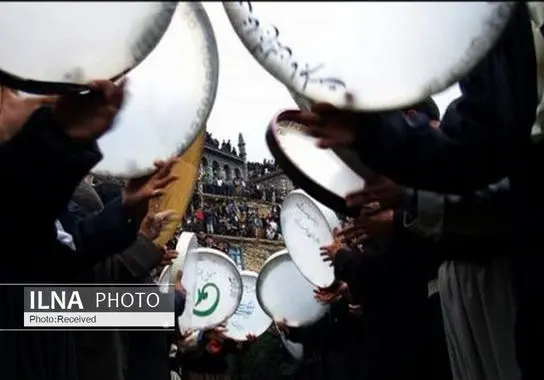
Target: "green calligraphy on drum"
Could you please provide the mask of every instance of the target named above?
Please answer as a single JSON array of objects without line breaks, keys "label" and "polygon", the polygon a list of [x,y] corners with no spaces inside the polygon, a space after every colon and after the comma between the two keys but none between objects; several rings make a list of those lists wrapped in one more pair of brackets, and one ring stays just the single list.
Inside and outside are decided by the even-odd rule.
[{"label": "green calligraphy on drum", "polygon": [[[197,291],[197,298],[193,312],[194,315],[201,317],[205,317],[209,316],[214,313],[217,308],[219,304],[220,298],[220,291],[217,285],[213,283],[208,283],[204,285],[203,284],[202,288]],[[209,290],[213,290],[212,294],[215,294],[215,298],[213,302],[207,309],[202,310],[198,310],[197,307],[204,301],[209,300]]]}]

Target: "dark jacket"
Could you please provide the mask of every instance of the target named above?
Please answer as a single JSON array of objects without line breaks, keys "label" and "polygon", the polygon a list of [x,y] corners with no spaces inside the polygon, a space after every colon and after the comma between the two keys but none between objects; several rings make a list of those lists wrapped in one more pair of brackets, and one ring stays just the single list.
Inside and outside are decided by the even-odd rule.
[{"label": "dark jacket", "polygon": [[[162,251],[145,237],[136,235],[139,221],[134,211],[125,209],[119,197],[107,203],[105,207],[95,214],[81,218],[75,217],[77,209],[72,206],[72,212],[64,216],[61,220],[66,231],[72,233],[78,250],[100,250],[112,253],[119,252],[96,264],[85,274],[89,282],[109,284],[114,283],[136,284],[150,281],[149,276],[150,271],[159,264],[162,257]],[[168,349],[168,334],[160,332],[122,332],[118,331],[96,332],[76,332],[76,347],[78,355],[78,366],[79,378],[92,380],[100,378],[106,380],[139,379],[167,379],[169,374]]]},{"label": "dark jacket", "polygon": [[544,295],[544,279],[541,272],[544,262],[541,246],[542,222],[544,215],[544,182],[541,177],[544,148],[542,141],[534,143],[531,138],[531,131],[535,117],[537,102],[536,62],[533,36],[526,3],[518,3],[505,30],[495,46],[476,68],[459,83],[462,96],[450,105],[442,120],[441,131],[435,130],[422,120],[411,120],[399,112],[366,115],[363,119],[364,127],[356,130],[360,133],[356,146],[364,162],[372,168],[405,185],[415,188],[447,193],[469,194],[505,177],[509,179],[514,203],[510,215],[506,216],[511,222],[514,239],[512,245],[514,278],[517,300],[516,331],[517,358],[524,379],[544,379],[544,368],[541,363],[543,353],[544,329],[541,322],[544,317],[544,309],[540,306]]},{"label": "dark jacket", "polygon": [[[0,215],[0,231],[3,242],[18,242],[12,247],[2,250],[2,262],[0,266],[0,283],[49,283],[70,282],[76,279],[80,264],[100,259],[84,256],[88,254],[102,255],[101,252],[76,252],[58,242],[55,221],[65,208],[77,185],[95,164],[100,161],[101,155],[95,143],[82,143],[70,139],[54,121],[50,109],[42,108],[34,113],[16,136],[0,145],[0,174],[4,185],[0,187],[0,198],[4,201]],[[76,378],[74,347],[71,333],[61,332],[12,331],[0,333],[0,364],[2,368],[2,378],[13,380],[72,380]],[[0,289],[0,327],[5,328],[22,328],[23,298],[21,289],[3,285]]]}]

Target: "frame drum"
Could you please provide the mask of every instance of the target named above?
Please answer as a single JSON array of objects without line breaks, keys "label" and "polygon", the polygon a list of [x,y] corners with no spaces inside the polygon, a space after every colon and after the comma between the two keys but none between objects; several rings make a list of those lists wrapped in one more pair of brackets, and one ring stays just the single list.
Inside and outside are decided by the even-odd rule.
[{"label": "frame drum", "polygon": [[270,318],[262,309],[258,301],[256,294],[256,285],[258,274],[250,271],[242,271],[241,274],[243,285],[243,290],[242,299],[234,315],[229,318],[226,325],[227,329],[226,335],[230,338],[237,341],[245,341],[247,335],[251,334],[257,337],[267,331],[273,321]]},{"label": "frame drum", "polygon": [[118,78],[140,63],[155,47],[166,31],[178,2],[1,2],[0,10],[0,82],[8,87],[31,93],[62,93],[87,90],[85,84],[93,80]]},{"label": "frame drum", "polygon": [[316,301],[313,294],[314,286],[303,277],[292,260],[287,250],[282,250],[270,256],[265,262],[259,274],[257,281],[257,297],[262,308],[273,320],[278,321],[286,320],[286,325],[294,327],[300,327],[310,325],[316,322],[323,317],[328,310],[329,306]]},{"label": "frame drum", "polygon": [[302,190],[298,189],[289,193],[283,202],[280,214],[281,227],[285,242],[291,258],[305,278],[315,286],[325,288],[333,284],[334,280],[334,269],[320,256],[320,247],[331,244],[333,240],[333,228],[340,228],[341,224],[335,213],[312,198]]},{"label": "frame drum", "polygon": [[[191,329],[207,329],[221,324],[234,314],[239,305],[242,298],[243,288],[241,275],[233,260],[221,251],[209,248],[199,248],[191,250],[184,266],[184,278],[186,273],[195,273],[193,285],[187,281],[187,290],[186,306],[184,312],[178,319],[181,332]],[[193,261],[193,255],[197,259]]]},{"label": "frame drum", "polygon": [[127,98],[115,121],[114,129],[99,140],[99,146],[104,154],[104,159],[92,170],[97,174],[125,178],[144,176],[150,174],[154,169],[153,161],[167,159],[177,154],[182,154],[192,143],[203,128],[212,108],[216,95],[218,80],[218,51],[212,27],[202,4],[198,2],[181,2],[178,7],[164,36],[155,49],[141,64],[128,74]]},{"label": "frame drum", "polygon": [[493,46],[507,23],[515,2],[400,2],[395,4],[384,2],[322,2],[318,3],[286,2],[223,2],[224,9],[238,37],[253,56],[268,72],[289,88],[316,102],[327,102],[337,107],[364,110],[382,110],[399,108],[416,103],[429,96],[446,89],[470,71]]},{"label": "frame drum", "polygon": [[[322,149],[317,147],[317,139],[305,133],[305,126],[293,121],[291,116],[299,112],[295,110],[281,112],[273,118],[269,125],[266,135],[267,144],[276,161],[296,186],[301,188],[328,207],[345,214],[358,213],[346,206],[345,197],[350,194],[362,190],[365,185],[364,179],[352,169],[336,151],[331,149]],[[370,175],[371,171],[367,169],[365,174]],[[358,162],[353,159],[349,162]]]},{"label": "frame drum", "polygon": [[294,342],[291,341],[286,338],[284,333],[278,330],[279,332],[280,338],[283,344],[286,349],[291,355],[295,360],[300,361],[303,359],[304,355],[304,349],[302,344]]},{"label": "frame drum", "polygon": [[[165,267],[161,273],[158,283],[165,291],[170,286],[175,284],[177,272],[181,269],[183,271],[182,282],[183,286],[187,289],[190,284],[194,284],[192,277],[194,277],[190,271],[186,275],[185,270],[184,272],[186,259],[191,256],[190,252],[195,249],[199,248],[197,236],[191,232],[182,232],[179,238],[175,249],[178,255],[172,262],[172,264]],[[191,268],[191,265],[187,266]]]}]

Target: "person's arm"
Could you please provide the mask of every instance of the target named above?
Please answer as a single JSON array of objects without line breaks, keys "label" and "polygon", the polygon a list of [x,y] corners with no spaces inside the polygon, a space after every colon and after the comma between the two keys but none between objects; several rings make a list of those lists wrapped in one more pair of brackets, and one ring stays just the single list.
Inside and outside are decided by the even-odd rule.
[{"label": "person's arm", "polygon": [[157,247],[154,243],[144,236],[140,234],[137,238],[127,249],[104,260],[95,265],[94,270],[97,277],[106,281],[111,280],[121,282],[129,283],[136,280],[139,280],[149,275],[152,270],[159,265],[163,255],[162,250]]},{"label": "person's arm", "polygon": [[185,307],[186,299],[186,295],[182,292],[176,289],[175,290],[175,315],[176,319],[183,314]]},{"label": "person's arm", "polygon": [[512,231],[512,221],[511,210],[512,200],[508,178],[503,180],[473,194],[469,196],[462,197],[454,195],[446,195],[423,191],[414,191],[410,205],[405,211],[403,217],[404,227],[409,231],[422,237],[439,238],[445,235],[460,235],[487,238],[503,238],[510,235]]},{"label": "person's arm", "polygon": [[14,137],[0,145],[0,168],[3,184],[0,188],[0,198],[4,199],[0,221],[5,236],[17,236],[28,229],[29,215],[21,209],[21,204],[31,201],[34,208],[32,215],[32,225],[37,229],[52,226],[65,207],[77,186],[91,168],[101,160],[102,156],[95,142],[83,142],[74,140],[66,135],[61,126],[55,122],[50,108],[44,107],[34,112],[26,123]]},{"label": "person's arm", "polygon": [[77,225],[77,235],[79,240],[78,251],[89,263],[94,264],[100,260],[113,254],[121,252],[130,247],[135,241],[139,226],[135,209],[126,207],[122,203],[121,197],[107,203],[101,211],[93,215],[78,220]]},{"label": "person's arm", "polygon": [[362,161],[374,170],[391,178],[396,182],[410,187],[445,193],[471,193],[508,175],[509,154],[506,150],[512,128],[516,127],[529,132],[534,120],[536,105],[536,71],[532,33],[527,8],[523,3],[516,7],[508,24],[496,45],[471,73],[458,83],[463,95],[450,105],[441,122],[440,130],[432,128],[427,117],[423,115],[412,117],[398,111],[362,115],[361,124],[357,131],[358,135],[353,147],[359,154]]},{"label": "person's arm", "polygon": [[311,346],[320,340],[323,333],[327,328],[328,322],[328,314],[315,323],[309,326],[300,327],[296,328],[290,326],[286,335],[286,338],[293,342]]}]

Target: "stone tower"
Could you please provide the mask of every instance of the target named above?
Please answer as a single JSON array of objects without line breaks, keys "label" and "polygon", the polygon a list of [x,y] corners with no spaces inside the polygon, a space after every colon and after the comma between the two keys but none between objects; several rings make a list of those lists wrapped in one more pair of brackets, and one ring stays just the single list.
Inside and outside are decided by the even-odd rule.
[{"label": "stone tower", "polygon": [[244,180],[246,181],[247,179],[247,155],[245,145],[246,145],[243,137],[242,133],[239,133],[238,140],[238,150],[240,158],[244,161],[244,171],[242,175]]}]

